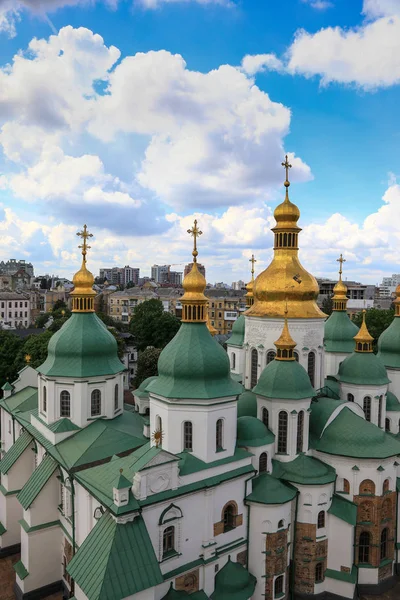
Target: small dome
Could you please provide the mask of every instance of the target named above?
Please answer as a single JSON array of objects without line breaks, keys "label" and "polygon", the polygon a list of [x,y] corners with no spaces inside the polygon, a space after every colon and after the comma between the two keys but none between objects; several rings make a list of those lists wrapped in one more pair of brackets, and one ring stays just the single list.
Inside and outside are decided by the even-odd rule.
[{"label": "small dome", "polygon": [[296,361],[284,361],[272,360],[264,369],[257,384],[253,389],[256,394],[262,396],[275,399],[293,399],[291,400],[311,398],[315,395],[315,390],[311,385],[309,376],[303,367]]},{"label": "small dome", "polygon": [[296,495],[296,489],[292,486],[286,484],[275,477],[267,473],[261,473],[252,480],[252,492],[247,496],[246,500],[264,504],[284,504],[292,500]]},{"label": "small dome", "polygon": [[247,390],[238,396],[237,413],[238,418],[246,416],[253,417],[257,417],[257,398],[255,393],[250,390]]},{"label": "small dome", "polygon": [[158,377],[156,374],[155,376],[151,376],[145,379],[134,392],[134,395],[139,396],[137,397],[145,398],[149,396],[149,393],[146,388],[153,381]]},{"label": "small dome", "polygon": [[240,315],[238,319],[234,323],[232,329],[232,334],[227,341],[227,345],[238,346],[242,346],[244,341],[245,327],[245,319],[244,315]]},{"label": "small dome", "polygon": [[212,600],[218,600],[222,598],[230,598],[233,600],[238,600],[246,598],[250,598],[253,594],[256,583],[256,578],[246,570],[246,568],[237,562],[232,562],[229,556],[228,561],[225,565],[217,574],[215,578],[215,590],[210,596]]},{"label": "small dome", "polygon": [[300,211],[298,207],[293,203],[289,199],[286,194],[285,200],[275,208],[274,215],[277,224],[285,223],[296,225],[300,217]]},{"label": "small dome", "polygon": [[287,463],[284,463],[273,459],[273,470],[274,476],[287,481],[295,483],[312,485],[316,484],[320,485],[330,483],[336,480],[336,472],[334,468],[311,456],[300,454],[297,458]]},{"label": "small dome", "polygon": [[366,385],[383,385],[389,383],[386,369],[381,359],[376,355],[371,352],[355,352],[349,356],[346,357],[339,367],[338,377],[341,383],[346,383]]},{"label": "small dome", "polygon": [[182,286],[185,291],[184,297],[188,300],[193,300],[198,299],[205,300],[204,291],[206,287],[206,279],[198,269],[197,262],[194,262],[191,270],[185,277],[183,281]]},{"label": "small dome", "polygon": [[387,368],[400,368],[400,317],[395,317],[389,326],[380,336],[378,342],[378,356]]},{"label": "small dome", "polygon": [[324,344],[326,352],[353,353],[355,346],[354,338],[359,330],[356,324],[350,319],[345,311],[333,311],[325,323],[324,330]]},{"label": "small dome", "polygon": [[275,436],[264,424],[262,421],[255,417],[249,416],[244,416],[237,419],[237,445],[243,447],[255,447],[274,443]]},{"label": "small dome", "polygon": [[389,391],[388,390],[386,397],[386,410],[389,411],[400,411],[400,403],[396,395]]}]

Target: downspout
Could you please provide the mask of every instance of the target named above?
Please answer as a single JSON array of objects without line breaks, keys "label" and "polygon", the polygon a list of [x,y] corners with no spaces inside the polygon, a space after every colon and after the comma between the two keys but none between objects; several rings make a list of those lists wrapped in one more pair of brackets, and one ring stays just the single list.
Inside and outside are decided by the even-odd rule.
[{"label": "downspout", "polygon": [[397,544],[398,524],[398,510],[399,494],[397,490],[396,488],[396,510],[395,531],[395,557],[396,555],[395,572],[397,576],[399,574],[398,563],[398,548]]},{"label": "downspout", "polygon": [[[354,533],[353,537],[354,541],[353,540],[354,554],[354,565],[356,562],[356,556],[357,548],[356,541],[357,543],[356,534],[356,524],[354,527]],[[357,566],[356,573],[355,592],[355,598],[357,599],[359,598],[358,589],[359,570]]]},{"label": "downspout", "polygon": [[[72,519],[72,557],[74,557],[75,553],[75,495],[73,479],[72,475],[70,476],[71,490],[71,497]],[[70,597],[71,599],[74,595],[75,583],[73,578],[71,578],[71,585]]]},{"label": "downspout", "polygon": [[296,540],[297,528],[298,506],[299,492],[297,489],[296,497],[295,514],[293,532],[293,544],[292,557],[290,583],[290,596],[292,600],[294,600],[294,595],[295,589],[294,591],[295,577],[295,550]]},{"label": "downspout", "polygon": [[[249,545],[250,523],[250,505],[246,503],[246,499],[245,503],[247,507],[247,543],[246,564],[246,568],[248,571],[249,556],[248,547],[249,549]],[[252,476],[245,480],[245,498],[247,497],[247,486],[248,482],[254,478],[257,474],[258,473],[253,473]]]},{"label": "downspout", "polygon": [[15,419],[14,415],[12,415],[12,419],[13,433],[13,445],[15,442]]}]

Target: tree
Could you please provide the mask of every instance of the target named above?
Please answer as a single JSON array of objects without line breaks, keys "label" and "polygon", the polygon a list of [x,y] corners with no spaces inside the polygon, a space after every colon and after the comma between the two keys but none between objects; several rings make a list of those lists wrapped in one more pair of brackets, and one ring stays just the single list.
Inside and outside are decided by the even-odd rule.
[{"label": "tree", "polygon": [[321,307],[323,312],[328,316],[332,314],[333,308],[333,302],[332,297],[328,296],[326,296],[323,300],[322,305]]},{"label": "tree", "polygon": [[23,340],[14,334],[8,331],[0,331],[0,388],[8,381],[10,383],[16,379],[18,370],[15,360],[18,353],[22,350],[23,344]]},{"label": "tree", "polygon": [[151,299],[140,304],[135,308],[134,313],[129,326],[130,331],[134,336],[137,347],[139,351],[144,350],[149,346],[157,348],[164,348],[168,343],[176,334],[180,326],[179,320],[171,314],[164,311],[161,300]]},{"label": "tree", "polygon": [[[392,323],[394,316],[394,310],[392,309],[385,310],[381,309],[371,308],[366,311],[366,321],[367,327],[371,335],[374,339],[373,347],[375,353],[377,350],[377,341],[383,331]],[[355,314],[353,321],[356,325],[360,327],[362,322],[362,312]]]},{"label": "tree", "polygon": [[29,336],[24,340],[23,345],[15,357],[15,367],[19,370],[26,365],[26,356],[29,355],[30,357],[29,365],[34,368],[36,368],[42,364],[47,358],[48,346],[50,340],[53,334],[53,332],[49,330],[39,334],[33,334]]},{"label": "tree", "polygon": [[128,282],[126,285],[126,289],[129,289],[135,287],[135,283],[132,281]]},{"label": "tree", "polygon": [[157,370],[158,361],[161,351],[161,349],[150,346],[146,348],[146,349],[139,353],[137,369],[136,375],[134,379],[134,385],[136,389],[140,384],[147,378],[158,374],[158,368]]},{"label": "tree", "polygon": [[[64,300],[59,299],[54,303],[52,311],[54,312],[59,310],[63,310],[67,311],[68,309],[68,307]],[[58,281],[57,283],[59,283]]]}]

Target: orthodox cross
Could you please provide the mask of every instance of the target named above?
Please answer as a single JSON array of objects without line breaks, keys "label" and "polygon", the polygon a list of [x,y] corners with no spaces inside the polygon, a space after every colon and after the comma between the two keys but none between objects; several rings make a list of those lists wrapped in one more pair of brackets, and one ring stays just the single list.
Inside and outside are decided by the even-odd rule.
[{"label": "orthodox cross", "polygon": [[197,226],[197,221],[195,218],[194,222],[194,226],[190,229],[187,230],[187,234],[188,233],[193,236],[194,240],[194,248],[192,253],[194,262],[197,262],[197,257],[198,253],[197,248],[197,237],[201,235],[202,235],[202,233]]},{"label": "orthodox cross", "polygon": [[290,181],[289,180],[288,177],[289,173],[289,169],[293,167],[292,166],[288,161],[288,157],[286,154],[285,158],[285,162],[283,162],[281,163],[284,168],[285,168],[286,176],[286,182]]},{"label": "orthodox cross", "polygon": [[340,263],[339,274],[341,278],[342,272],[342,267],[344,262],[346,262],[346,259],[343,258],[342,255],[341,253],[340,256],[336,261]]},{"label": "orthodox cross", "polygon": [[86,258],[87,250],[91,248],[91,247],[87,245],[87,238],[89,238],[93,237],[93,234],[89,233],[87,229],[87,225],[85,224],[82,231],[77,233],[76,235],[82,238],[83,242],[83,244],[78,246],[78,248],[82,249],[82,254],[85,262],[86,262]]},{"label": "orthodox cross", "polygon": [[249,259],[249,263],[250,261],[252,264],[251,275],[252,273],[252,281],[254,278],[254,265],[256,261],[257,263],[257,261],[254,256],[254,254],[253,253],[251,259]]}]

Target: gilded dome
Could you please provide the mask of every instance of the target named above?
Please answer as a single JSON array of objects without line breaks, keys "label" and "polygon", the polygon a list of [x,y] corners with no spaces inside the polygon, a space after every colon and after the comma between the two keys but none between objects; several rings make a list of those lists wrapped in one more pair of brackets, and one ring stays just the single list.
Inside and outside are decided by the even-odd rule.
[{"label": "gilded dome", "polygon": [[193,258],[193,262],[191,270],[185,277],[182,285],[185,291],[181,299],[182,307],[182,322],[197,322],[206,323],[208,314],[207,308],[208,306],[208,300],[204,293],[206,286],[206,279],[199,270],[197,264],[197,258],[198,254],[197,247],[197,239],[202,233],[197,226],[197,220],[194,220],[194,226],[187,232],[193,236],[194,246],[192,253]]},{"label": "gilded dome", "polygon": [[94,278],[91,272],[86,268],[86,260],[87,250],[91,247],[87,245],[87,239],[94,236],[88,232],[86,223],[81,231],[76,234],[83,239],[83,244],[78,248],[82,249],[82,264],[80,269],[73,277],[74,290],[70,294],[72,298],[72,312],[76,312],[85,313],[94,312],[94,298],[97,293],[93,290]]},{"label": "gilded dome", "polygon": [[80,270],[74,275],[73,279],[74,289],[71,295],[85,294],[94,295],[96,294],[92,288],[94,284],[94,277],[92,273],[87,269],[86,265],[86,261],[83,260]]}]

